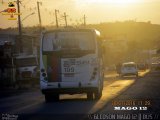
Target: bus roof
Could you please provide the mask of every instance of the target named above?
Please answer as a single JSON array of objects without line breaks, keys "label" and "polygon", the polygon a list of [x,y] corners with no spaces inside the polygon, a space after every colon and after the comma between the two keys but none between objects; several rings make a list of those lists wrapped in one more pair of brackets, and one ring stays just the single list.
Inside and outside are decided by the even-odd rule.
[{"label": "bus roof", "polygon": [[95,32],[96,34],[96,35],[100,36],[100,32],[99,31],[95,29],[85,28],[58,28],[60,29],[56,29],[44,32],[44,33],[57,32]]},{"label": "bus roof", "polygon": [[123,65],[134,64],[136,63],[134,62],[127,62],[123,63]]}]

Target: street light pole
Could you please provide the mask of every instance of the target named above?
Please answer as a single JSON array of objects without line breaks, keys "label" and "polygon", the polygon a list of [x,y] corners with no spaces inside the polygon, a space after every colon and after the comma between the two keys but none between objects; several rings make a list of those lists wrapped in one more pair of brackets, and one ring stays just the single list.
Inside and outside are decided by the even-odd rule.
[{"label": "street light pole", "polygon": [[57,12],[58,12],[60,11],[55,9],[55,12],[56,24],[57,29],[59,27],[58,23]]},{"label": "street light pole", "polygon": [[[21,38],[22,34],[22,29],[21,22],[21,18],[20,14],[18,16],[18,23],[19,35]],[[20,12],[20,4],[19,6],[20,1],[18,0],[17,1],[17,5],[18,12],[19,14]]]},{"label": "street light pole", "polygon": [[67,21],[67,16],[65,12],[64,15],[65,16],[63,16],[65,20],[65,22],[66,28],[68,26]]},{"label": "street light pole", "polygon": [[37,4],[38,12],[39,21],[40,33],[42,30],[41,26],[42,27],[41,17],[39,5],[41,4],[42,6],[42,2],[38,2],[37,0]]},{"label": "street light pole", "polygon": [[19,13],[18,18],[18,26],[19,38],[18,37],[19,41],[19,45],[20,53],[23,52],[23,48],[22,39],[22,29],[21,22],[20,9],[20,2],[21,1],[17,0],[17,3],[18,15]]},{"label": "street light pole", "polygon": [[29,17],[30,16],[35,14],[35,12],[32,13],[28,15],[24,18],[21,20],[23,21]]},{"label": "street light pole", "polygon": [[86,26],[86,16],[84,14],[84,26]]}]

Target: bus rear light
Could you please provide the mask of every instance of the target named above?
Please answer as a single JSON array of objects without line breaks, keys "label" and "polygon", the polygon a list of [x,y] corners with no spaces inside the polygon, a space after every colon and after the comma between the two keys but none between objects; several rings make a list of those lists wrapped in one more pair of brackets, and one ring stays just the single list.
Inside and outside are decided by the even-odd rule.
[{"label": "bus rear light", "polygon": [[94,68],[93,74],[92,75],[91,80],[95,80],[98,68]]},{"label": "bus rear light", "polygon": [[43,77],[45,78],[43,79],[47,81],[47,77]]},{"label": "bus rear light", "polygon": [[42,76],[45,77],[46,77],[46,73],[42,73]]},{"label": "bus rear light", "polygon": [[41,72],[44,73],[46,71],[43,69],[41,69]]}]

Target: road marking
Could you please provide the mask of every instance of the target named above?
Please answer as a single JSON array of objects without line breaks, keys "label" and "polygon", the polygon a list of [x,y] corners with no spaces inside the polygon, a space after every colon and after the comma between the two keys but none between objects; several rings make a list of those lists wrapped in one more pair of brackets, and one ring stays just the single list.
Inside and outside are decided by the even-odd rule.
[{"label": "road marking", "polygon": [[141,71],[139,72],[139,76],[143,77],[145,75],[151,71],[148,69],[144,71]]},{"label": "road marking", "polygon": [[89,112],[88,114],[92,114],[103,108],[109,101],[117,96],[124,91],[134,83],[136,81],[133,79],[131,80],[118,80],[114,82],[108,86],[105,86],[103,90],[103,94],[101,99],[98,101],[97,102],[92,108]]}]

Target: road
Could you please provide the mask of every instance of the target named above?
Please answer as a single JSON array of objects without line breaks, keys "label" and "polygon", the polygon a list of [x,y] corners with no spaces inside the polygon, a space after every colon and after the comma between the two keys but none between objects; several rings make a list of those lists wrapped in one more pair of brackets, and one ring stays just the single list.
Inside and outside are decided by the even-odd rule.
[{"label": "road", "polygon": [[[139,72],[140,78],[130,77],[121,78],[115,73],[106,74],[105,77],[103,94],[101,99],[97,101],[87,101],[86,96],[85,94],[67,95],[61,95],[60,97],[60,101],[51,103],[45,103],[45,100],[39,89],[22,93],[21,94],[15,95],[9,97],[5,97],[0,99],[0,108],[1,118],[6,115],[13,115],[18,116],[18,119],[24,119],[28,120],[36,119],[34,120],[41,119],[47,119],[64,120],[69,119],[67,120],[77,119],[75,120],[90,119],[95,119],[94,117],[89,115],[97,114],[120,113],[125,112],[123,111],[114,111],[114,106],[112,105],[112,101],[115,100],[130,100],[134,99],[151,100],[152,104],[150,112],[155,112],[160,109],[159,107],[160,105],[160,93],[158,92],[160,85],[160,73],[152,73],[147,70],[148,71],[143,71]],[[132,113],[131,110],[130,113]]]}]

